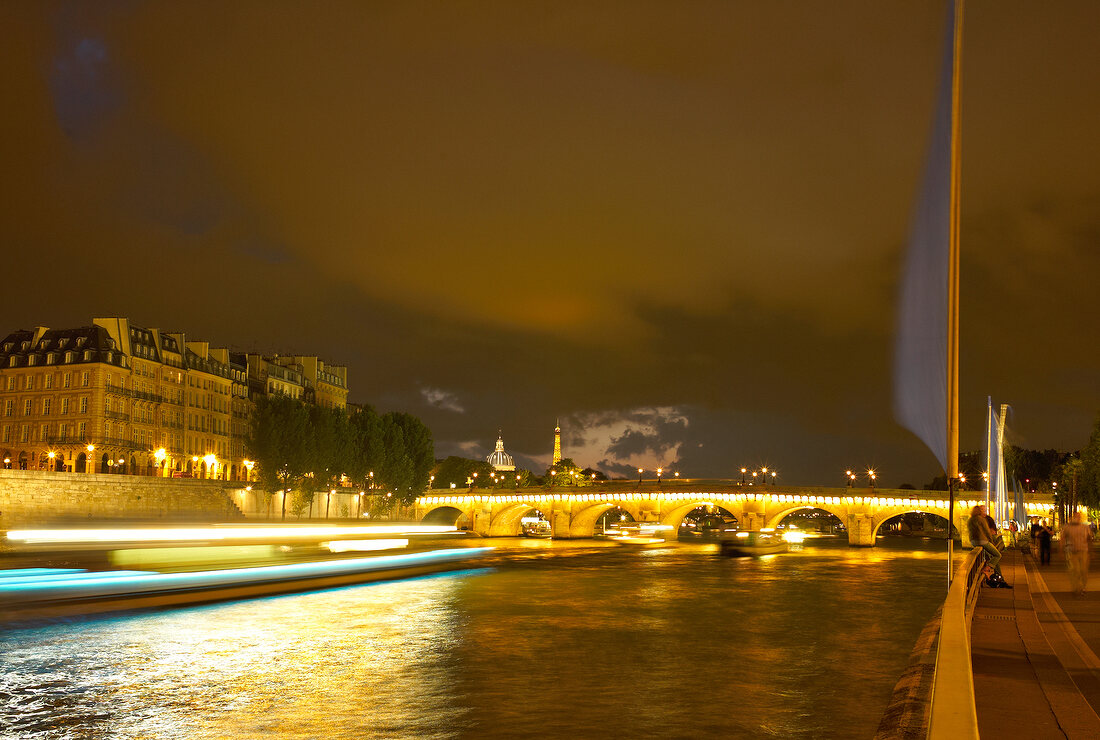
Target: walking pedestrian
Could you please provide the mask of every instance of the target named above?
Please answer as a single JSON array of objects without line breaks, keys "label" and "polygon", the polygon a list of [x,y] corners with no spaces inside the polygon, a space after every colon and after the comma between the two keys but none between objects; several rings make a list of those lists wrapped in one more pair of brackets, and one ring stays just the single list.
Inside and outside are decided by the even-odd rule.
[{"label": "walking pedestrian", "polygon": [[1038,542],[1041,565],[1049,565],[1051,556],[1051,542],[1053,533],[1046,519],[1041,519],[1036,536]]},{"label": "walking pedestrian", "polygon": [[1062,532],[1062,546],[1065,553],[1071,588],[1075,596],[1084,596],[1087,586],[1090,552],[1090,530],[1084,522],[1084,512],[1078,511],[1073,514],[1071,522],[1064,526]]}]

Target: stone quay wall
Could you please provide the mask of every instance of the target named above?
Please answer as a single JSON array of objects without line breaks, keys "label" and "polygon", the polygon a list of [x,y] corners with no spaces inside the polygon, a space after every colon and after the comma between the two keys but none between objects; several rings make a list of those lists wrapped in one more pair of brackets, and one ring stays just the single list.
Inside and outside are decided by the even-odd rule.
[{"label": "stone quay wall", "polygon": [[236,482],[116,475],[7,470],[0,470],[0,531],[46,524],[68,524],[89,523],[97,520],[186,521],[239,521],[245,517],[234,501],[240,484]]}]

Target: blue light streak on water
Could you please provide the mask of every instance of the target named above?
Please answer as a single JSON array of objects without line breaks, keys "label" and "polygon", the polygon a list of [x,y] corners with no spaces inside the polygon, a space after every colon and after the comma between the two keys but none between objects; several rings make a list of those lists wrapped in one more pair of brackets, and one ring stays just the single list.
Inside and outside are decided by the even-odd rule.
[{"label": "blue light streak on water", "polygon": [[44,584],[63,581],[69,583],[74,583],[98,581],[108,578],[127,576],[133,576],[154,575],[152,571],[96,571],[92,572],[84,572],[37,575],[30,575],[22,577],[9,577],[4,579],[0,585],[0,591],[9,586]]},{"label": "blue light streak on water", "polygon": [[82,569],[64,568],[22,568],[14,569],[0,570],[0,579],[15,578],[43,575],[72,574],[87,572]]},{"label": "blue light streak on water", "polygon": [[208,571],[176,573],[145,573],[134,575],[127,571],[104,572],[103,577],[90,579],[80,575],[45,582],[17,578],[13,583],[8,578],[0,583],[0,595],[18,596],[25,600],[36,598],[56,598],[60,595],[74,597],[101,596],[116,593],[146,592],[174,588],[209,588],[260,582],[267,582],[370,572],[420,566],[479,557],[490,552],[492,548],[459,548],[365,558],[359,558]]}]

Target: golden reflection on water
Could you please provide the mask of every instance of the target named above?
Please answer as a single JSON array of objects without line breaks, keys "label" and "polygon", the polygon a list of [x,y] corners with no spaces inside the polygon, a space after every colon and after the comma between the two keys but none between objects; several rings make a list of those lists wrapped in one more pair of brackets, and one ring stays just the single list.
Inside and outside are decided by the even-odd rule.
[{"label": "golden reflection on water", "polygon": [[679,545],[648,551],[575,545],[559,548],[544,544],[501,559],[496,568],[328,591],[16,630],[0,638],[0,727],[9,722],[19,738],[509,738],[530,734],[542,737],[870,737],[921,627],[942,597],[942,555],[901,550],[808,549],[785,556],[742,560],[716,557],[706,545]]}]

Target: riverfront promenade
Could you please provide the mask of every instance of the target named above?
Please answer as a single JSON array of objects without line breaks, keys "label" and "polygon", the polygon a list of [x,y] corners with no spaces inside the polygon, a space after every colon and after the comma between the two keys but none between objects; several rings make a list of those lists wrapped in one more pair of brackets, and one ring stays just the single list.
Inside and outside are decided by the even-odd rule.
[{"label": "riverfront promenade", "polygon": [[971,624],[971,646],[976,708],[981,737],[1044,738],[1100,738],[1100,561],[1100,555],[1094,547],[1089,580],[1089,592],[1082,598],[1071,593],[1063,555],[1055,548],[1050,565],[1040,566],[1032,555],[1014,548],[1007,550],[1002,560],[1002,572],[1014,589],[981,589]]}]

